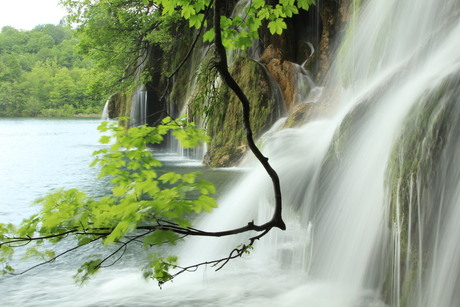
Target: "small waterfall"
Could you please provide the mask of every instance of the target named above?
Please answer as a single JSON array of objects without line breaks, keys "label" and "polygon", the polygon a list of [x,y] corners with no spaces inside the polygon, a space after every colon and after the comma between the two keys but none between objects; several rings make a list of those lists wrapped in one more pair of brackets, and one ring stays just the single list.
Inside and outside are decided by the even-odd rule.
[{"label": "small waterfall", "polygon": [[321,97],[323,91],[323,87],[317,86],[314,81],[309,71],[308,71],[301,65],[296,64],[292,63],[296,70],[296,78],[297,82],[296,86],[297,92],[297,96],[294,100],[294,103],[297,104],[301,103],[318,102]]},{"label": "small waterfall", "polygon": [[[204,62],[210,47],[206,45],[195,48],[188,62],[188,66],[187,71],[189,71],[188,75],[185,76],[186,84],[175,85],[181,88],[177,90],[184,94],[179,101],[170,102],[168,113],[174,117],[187,116],[188,119],[194,122],[197,126],[201,128],[203,124],[198,120],[194,118],[194,114],[191,110],[193,101],[196,97],[200,89],[198,80],[202,63]],[[196,160],[202,160],[207,149],[206,144],[190,149],[184,149],[174,137],[168,137],[168,151],[176,153],[181,157]]]},{"label": "small waterfall", "polygon": [[109,117],[109,106],[110,100],[107,100],[103,108],[103,110],[101,116],[101,120],[105,120],[104,121],[111,119]]},{"label": "small waterfall", "polygon": [[144,86],[141,86],[136,88],[132,99],[130,117],[130,126],[138,126],[146,124],[147,116],[147,92]]},{"label": "small waterfall", "polygon": [[[145,125],[147,122],[148,113],[147,115],[147,98],[148,93],[146,88],[144,84],[143,84],[136,87],[133,94],[131,98],[131,103],[130,118],[129,127]],[[141,79],[141,75],[144,69],[147,59],[149,55],[149,51],[146,49],[141,51],[140,55],[137,61],[138,65],[135,72],[135,80],[139,82]]]}]

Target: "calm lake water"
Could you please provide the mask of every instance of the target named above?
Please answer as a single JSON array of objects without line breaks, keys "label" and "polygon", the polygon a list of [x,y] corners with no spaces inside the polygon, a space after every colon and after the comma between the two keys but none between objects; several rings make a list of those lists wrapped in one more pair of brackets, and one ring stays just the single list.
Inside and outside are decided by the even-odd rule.
[{"label": "calm lake water", "polygon": [[74,119],[0,119],[0,215],[3,222],[17,222],[34,210],[30,205],[33,200],[53,189],[62,188],[78,187],[84,190],[91,191],[101,188],[96,179],[96,170],[88,167],[92,160],[91,153],[99,147],[98,140],[100,136],[96,128],[100,124],[100,120]]}]

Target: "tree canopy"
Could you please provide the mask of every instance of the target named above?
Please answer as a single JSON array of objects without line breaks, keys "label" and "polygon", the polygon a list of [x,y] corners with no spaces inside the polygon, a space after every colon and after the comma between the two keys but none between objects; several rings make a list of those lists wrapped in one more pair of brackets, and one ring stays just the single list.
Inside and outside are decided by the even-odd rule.
[{"label": "tree canopy", "polygon": [[100,113],[101,107],[102,95],[95,91],[91,91],[92,77],[90,70],[90,62],[76,53],[77,40],[74,35],[74,30],[61,25],[40,25],[29,31],[21,31],[11,27],[4,27],[0,33],[0,116],[69,116],[78,113]]}]

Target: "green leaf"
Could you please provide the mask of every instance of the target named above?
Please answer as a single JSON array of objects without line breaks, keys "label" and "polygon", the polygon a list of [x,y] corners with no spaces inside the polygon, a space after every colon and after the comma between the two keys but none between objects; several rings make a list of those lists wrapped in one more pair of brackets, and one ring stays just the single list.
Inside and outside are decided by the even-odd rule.
[{"label": "green leaf", "polygon": [[99,139],[99,143],[104,144],[108,144],[110,142],[111,138],[110,136],[103,136]]},{"label": "green leaf", "polygon": [[197,12],[199,12],[205,9],[205,6],[208,4],[207,1],[201,0],[199,0],[194,3],[194,7]]},{"label": "green leaf", "polygon": [[284,6],[283,9],[284,14],[288,17],[292,17],[294,14],[298,14],[299,12],[296,6],[290,5],[286,6]]},{"label": "green leaf", "polygon": [[77,274],[73,276],[74,280],[79,284],[82,284],[89,280],[89,278],[93,275],[99,270],[102,259],[96,259],[95,260],[91,260],[84,263],[78,270]]},{"label": "green leaf", "polygon": [[168,183],[173,184],[177,182],[177,181],[181,179],[181,175],[178,174],[173,172],[168,172],[159,177],[159,181],[160,180],[164,183]]},{"label": "green leaf", "polygon": [[194,209],[196,213],[200,213],[203,211],[210,212],[213,210],[212,209],[217,207],[217,203],[215,199],[210,197],[206,195],[202,195],[193,203],[195,204],[195,208]]},{"label": "green leaf", "polygon": [[253,0],[252,5],[255,9],[258,9],[264,6],[265,4],[265,0]]},{"label": "green leaf", "polygon": [[315,0],[297,0],[297,5],[298,7],[307,11],[309,10],[309,6],[315,4]]},{"label": "green leaf", "polygon": [[197,15],[191,15],[189,19],[189,25],[191,28],[194,27],[198,29],[201,27],[202,22],[204,18],[204,14],[199,14]]},{"label": "green leaf", "polygon": [[162,13],[165,15],[171,15],[175,12],[175,8],[177,4],[176,5],[175,1],[162,1],[163,8]]},{"label": "green leaf", "polygon": [[186,19],[190,19],[191,16],[195,15],[196,12],[195,11],[194,7],[190,5],[186,6],[184,6],[182,7],[181,16],[185,18]]},{"label": "green leaf", "polygon": [[195,178],[196,180],[197,174],[195,173],[188,173],[183,175],[182,176],[182,181],[187,183],[191,183],[189,184],[195,183]]},{"label": "green leaf", "polygon": [[154,197],[159,191],[160,193],[160,189],[157,181],[147,180],[145,181],[144,181],[137,183],[135,188],[138,195],[146,194],[150,196],[150,197]]},{"label": "green leaf", "polygon": [[114,196],[122,196],[126,195],[129,189],[128,186],[122,185],[121,186],[117,186],[113,187],[112,192]]},{"label": "green leaf", "polygon": [[215,33],[214,29],[209,29],[211,30],[206,31],[203,36],[203,41],[206,42],[213,42],[215,37]]},{"label": "green leaf", "polygon": [[96,128],[101,132],[106,132],[109,128],[108,129],[109,122],[105,121],[104,121]]},{"label": "green leaf", "polygon": [[11,274],[15,272],[15,269],[9,265],[5,265],[2,271],[2,275]]},{"label": "green leaf", "polygon": [[106,237],[103,244],[108,245],[114,243],[114,242],[123,237],[129,232],[133,230],[135,230],[134,229],[136,225],[135,223],[130,223],[129,221],[123,220],[122,219],[112,231],[109,236]]},{"label": "green leaf", "polygon": [[271,14],[270,13],[269,9],[267,8],[262,8],[257,14],[257,15],[261,20],[265,19],[269,19]]},{"label": "green leaf", "polygon": [[283,19],[281,18],[277,18],[276,20],[272,21],[268,24],[268,28],[269,28],[271,34],[275,34],[275,33],[279,35],[282,34],[283,30],[287,28],[287,26]]},{"label": "green leaf", "polygon": [[176,245],[179,239],[180,239],[179,235],[174,232],[170,230],[158,230],[156,231],[155,231],[144,239],[144,245],[147,246],[155,245],[160,246],[164,244],[167,244]]}]

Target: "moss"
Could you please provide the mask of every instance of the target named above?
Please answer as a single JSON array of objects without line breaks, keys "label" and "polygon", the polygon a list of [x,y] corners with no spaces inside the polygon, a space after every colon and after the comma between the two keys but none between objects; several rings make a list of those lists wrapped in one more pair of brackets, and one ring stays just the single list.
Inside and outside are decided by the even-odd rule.
[{"label": "moss", "polygon": [[[405,127],[394,146],[390,157],[387,178],[390,212],[390,227],[399,220],[401,232],[399,238],[401,251],[399,260],[401,271],[400,282],[401,306],[405,306],[411,299],[411,294],[415,293],[419,274],[423,275],[426,272],[418,272],[419,267],[426,268],[432,252],[431,244],[434,240],[436,224],[441,213],[434,191],[437,168],[442,158],[442,154],[451,123],[457,119],[452,117],[452,111],[460,94],[460,76],[453,76],[432,90],[426,92],[414,106],[406,120]],[[386,287],[391,284],[389,280],[393,279],[393,272],[388,271]],[[391,289],[385,288],[384,292],[386,299],[390,301]],[[419,237],[419,227],[423,227],[423,236]],[[423,250],[419,250],[419,246],[423,246]],[[418,263],[420,258],[424,263]],[[408,244],[409,234],[411,239]],[[389,267],[394,267],[393,262]]]},{"label": "moss", "polygon": [[124,92],[118,92],[112,95],[109,99],[109,118],[112,118],[125,117],[130,115],[131,106],[132,98],[133,93],[131,92],[126,91]]},{"label": "moss", "polygon": [[[196,72],[201,59],[199,52],[202,45],[202,39],[198,38],[198,44],[195,48],[191,56],[184,64],[174,77],[169,97],[170,110],[172,114],[170,115],[177,115],[183,108],[188,99],[187,95],[191,95],[190,88],[194,84],[194,80],[197,76]],[[192,41],[196,34],[187,26],[182,26],[183,31],[174,48],[172,48],[171,53],[165,56],[170,58],[170,67],[166,69],[165,76],[169,76],[171,72],[175,70],[183,60],[189,51]]]},{"label": "moss", "polygon": [[317,118],[326,116],[330,114],[332,109],[331,104],[327,103],[301,103],[294,108],[283,126],[283,128],[289,128],[298,127],[312,120]]},{"label": "moss", "polygon": [[221,146],[213,148],[207,152],[204,159],[204,163],[211,167],[225,167],[238,164],[242,159],[244,155],[247,150],[246,146],[238,146],[229,145],[225,146]]},{"label": "moss", "polygon": [[[210,151],[206,160],[208,165],[212,165],[227,166],[234,165],[245,151],[246,139],[243,125],[241,104],[237,97],[227,87],[222,86],[214,98],[210,114],[208,114],[207,127],[212,140],[210,144]],[[263,67],[257,62],[244,58],[238,58],[230,69],[230,72],[242,89],[250,102],[251,109],[250,112],[251,126],[254,138],[259,137],[264,131],[268,129],[275,119],[273,115],[277,113],[277,107],[275,99],[272,96],[269,79]]]}]

